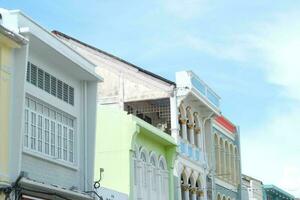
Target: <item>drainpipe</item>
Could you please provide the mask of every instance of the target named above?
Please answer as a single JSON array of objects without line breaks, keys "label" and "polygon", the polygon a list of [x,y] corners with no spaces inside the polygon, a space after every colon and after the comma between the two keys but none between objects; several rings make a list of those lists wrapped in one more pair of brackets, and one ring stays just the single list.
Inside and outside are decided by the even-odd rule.
[{"label": "drainpipe", "polygon": [[[202,125],[202,130],[204,130],[204,135],[203,133],[204,138],[203,147],[204,150],[208,150],[206,148],[206,134],[205,125],[206,121],[212,118],[214,114],[214,112],[211,112],[211,113],[208,117],[204,118]],[[214,197],[214,191],[213,193],[214,189],[213,187],[214,185],[214,177],[215,175],[214,170],[209,170],[208,160],[207,157],[207,153],[205,157],[204,156],[206,163],[206,170],[208,167],[208,173],[210,174],[212,172],[211,182],[212,186],[212,199],[216,199]],[[210,144],[212,148],[212,140],[210,140]],[[207,199],[207,190],[205,195],[206,197]],[[206,189],[207,187],[207,181],[206,183]],[[210,155],[212,155],[211,152]]]},{"label": "drainpipe", "polygon": [[87,127],[87,83],[88,82],[84,81],[84,190],[86,191],[88,190],[87,185],[87,155],[88,157],[87,152],[87,136],[88,132]]}]

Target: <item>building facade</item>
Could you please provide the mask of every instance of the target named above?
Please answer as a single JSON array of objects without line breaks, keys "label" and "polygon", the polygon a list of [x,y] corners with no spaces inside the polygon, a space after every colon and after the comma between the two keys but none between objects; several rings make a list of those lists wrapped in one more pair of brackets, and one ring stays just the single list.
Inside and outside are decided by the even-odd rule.
[{"label": "building facade", "polygon": [[214,185],[214,190],[215,196],[217,200],[236,200],[241,199],[241,178],[240,155],[239,132],[238,128],[227,119],[223,116],[218,116],[214,118],[212,127],[213,131],[213,140],[214,148],[212,156],[214,157],[214,164],[212,169],[214,173],[213,179]]},{"label": "building facade", "polygon": [[212,135],[212,129],[211,129],[213,117],[220,115],[219,103],[220,97],[205,83],[195,74],[191,71],[176,72],[176,87],[178,118],[178,125],[176,137],[179,147],[179,155],[176,163],[177,167],[177,174],[174,175],[179,178],[177,182],[178,194],[177,199],[187,200],[214,199],[212,179],[213,174],[211,172],[213,161],[210,153],[213,149],[211,141]]},{"label": "building facade", "polygon": [[196,200],[217,199],[214,189],[214,150],[213,122],[215,117],[220,116],[220,97],[203,81],[195,74],[190,71],[176,72],[176,82],[170,81],[130,63],[110,54],[78,40],[58,31],[52,31],[55,35],[79,53],[98,66],[96,70],[103,78],[110,80],[98,85],[98,91],[100,95],[98,99],[99,105],[103,105],[115,107],[128,113],[134,115],[155,127],[161,129],[165,134],[173,137],[177,145],[177,151],[178,155],[174,167],[174,198],[171,200]]},{"label": "building facade", "polygon": [[294,196],[283,190],[282,189],[277,187],[273,185],[263,185],[263,199],[266,200],[294,200],[295,198]]},{"label": "building facade", "polygon": [[[128,113],[148,125],[153,130],[160,130],[166,138],[172,138],[174,131],[172,120],[177,124],[176,101],[174,94],[175,83],[136,66],[130,63],[75,39],[62,33],[56,31],[53,33],[64,42],[98,66],[96,70],[104,79],[108,80],[98,85],[98,105],[102,107],[111,107],[116,109],[116,111]],[[154,198],[153,195],[159,195],[158,191],[154,192],[148,192],[149,186],[141,187],[140,184],[150,183],[143,180],[143,174],[138,173],[137,185],[128,190],[129,184],[126,185],[126,190],[124,190],[124,186],[120,187],[115,186],[116,182],[120,179],[112,174],[122,173],[116,171],[122,171],[123,175],[125,181],[133,180],[133,174],[126,170],[121,170],[118,165],[109,175],[106,169],[111,167],[103,167],[105,171],[105,177],[111,180],[102,181],[105,183],[104,187],[116,190],[129,195],[129,199],[149,199]],[[154,158],[154,162],[150,158],[150,154],[151,148],[145,148],[142,154],[139,144],[134,150],[136,156],[137,162],[141,168],[140,170],[145,171],[144,165],[150,166],[154,163],[159,167],[159,155],[156,151]],[[173,176],[169,175],[171,179],[168,183],[165,180],[164,185],[158,188],[170,188],[173,192],[166,194],[169,196],[157,196],[156,198],[174,200],[174,185]],[[167,159],[167,165],[162,166],[173,167]],[[128,130],[129,138],[131,138],[132,131]],[[103,158],[99,166],[105,165]],[[163,145],[156,141],[158,146]],[[107,128],[113,125],[109,123]],[[112,139],[110,145],[114,145]],[[98,172],[98,166],[94,169]],[[129,149],[125,150],[128,154]],[[172,187],[168,186],[171,182]],[[98,141],[99,145],[101,141]],[[146,155],[142,157],[138,156]]]},{"label": "building facade", "polygon": [[[105,172],[101,184],[105,187],[121,192],[129,196],[129,199],[140,200],[163,199],[173,199],[174,190],[173,185],[173,175],[174,163],[176,155],[176,144],[174,140],[171,136],[167,135],[159,129],[151,125],[140,118],[111,106],[103,105],[98,108],[99,112],[99,116],[97,126],[97,138],[96,143],[101,145],[96,145],[96,162],[95,169],[104,168]],[[112,121],[118,122],[116,126],[112,126]]]},{"label": "building facade", "polygon": [[262,181],[256,179],[249,176],[243,174],[242,177],[242,200],[263,200],[263,185]]},{"label": "building facade", "polygon": [[[10,105],[12,92],[12,72],[15,66],[14,59],[14,55],[22,46],[27,44],[28,40],[27,40],[21,35],[10,30],[8,24],[3,24],[8,16],[3,13],[4,10],[1,10],[0,18],[2,21],[0,24],[0,97],[1,101],[0,106],[0,142],[1,140],[0,149],[0,187],[5,187],[10,184],[9,177],[9,126],[11,109]],[[4,199],[5,195],[0,193],[0,199]]]},{"label": "building facade", "polygon": [[8,108],[10,113],[6,136],[7,145],[4,152],[8,152],[9,159],[6,163],[7,171],[1,169],[1,173],[5,172],[7,185],[0,190],[3,196],[19,199],[93,199],[86,191],[92,191],[93,179],[96,103],[97,82],[103,80],[94,71],[95,65],[90,62],[67,46],[46,30],[20,11],[1,10],[2,25],[17,34],[22,35],[27,43],[14,51],[11,58],[13,65],[10,77],[10,98]]}]

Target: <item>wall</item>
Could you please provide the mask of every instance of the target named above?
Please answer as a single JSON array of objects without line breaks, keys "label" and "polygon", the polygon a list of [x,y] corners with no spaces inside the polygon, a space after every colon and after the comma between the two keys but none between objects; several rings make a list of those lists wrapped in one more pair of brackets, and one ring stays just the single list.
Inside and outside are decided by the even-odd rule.
[{"label": "wall", "polygon": [[[52,63],[53,57],[43,46],[39,46],[39,52],[36,51],[37,47],[32,42],[29,51],[28,60],[46,72],[65,82],[74,88],[75,99],[74,100],[75,104],[73,106],[63,101],[41,89],[25,81],[25,91],[26,95],[29,94],[64,112],[76,118],[75,125],[76,123],[75,134],[75,163],[71,168],[60,164],[60,160],[56,162],[55,158],[43,159],[44,155],[40,157],[30,153],[30,149],[28,154],[23,152],[22,158],[21,170],[28,172],[29,177],[35,180],[68,188],[74,186],[81,190],[85,190],[84,185],[84,136],[85,132],[82,123],[84,118],[79,113],[84,113],[83,102],[83,83],[79,80],[72,77],[64,67],[60,65],[61,61],[57,58],[55,58],[55,62]],[[46,171],[49,173],[44,173]]]},{"label": "wall", "polygon": [[145,73],[141,72],[135,67],[128,63],[119,60],[121,59],[111,56],[110,56],[94,48],[90,48],[78,42],[71,39],[64,38],[63,36],[58,36],[59,38],[78,52],[85,57],[97,65],[96,71],[100,75],[107,81],[99,84],[98,94],[102,95],[100,99],[102,103],[110,103],[112,102],[117,103],[120,101],[131,101],[162,98],[169,97],[172,90],[173,86],[167,83]]},{"label": "wall", "polygon": [[128,195],[130,194],[130,153],[132,138],[136,131],[136,126],[134,123],[130,123],[130,117],[123,112],[116,108],[108,106],[98,106],[97,111],[96,143],[95,162],[95,174],[94,179],[98,180],[100,176],[99,175],[100,168],[104,168],[103,178],[100,184],[104,187],[112,189]]},{"label": "wall", "polygon": [[9,151],[8,147],[9,143],[8,144],[9,136],[8,138],[9,130],[9,115],[10,111],[9,109],[11,90],[10,91],[11,83],[11,69],[13,65],[13,48],[5,43],[8,39],[1,36],[0,45],[0,100],[1,98],[0,105],[0,139],[1,143],[0,148],[0,185],[3,184],[8,183],[9,179],[8,177],[9,175]]}]

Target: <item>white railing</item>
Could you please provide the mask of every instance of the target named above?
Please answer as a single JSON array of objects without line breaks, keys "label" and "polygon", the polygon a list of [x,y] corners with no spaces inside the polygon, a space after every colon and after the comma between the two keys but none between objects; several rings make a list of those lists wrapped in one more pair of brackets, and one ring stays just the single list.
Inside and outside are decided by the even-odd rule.
[{"label": "white railing", "polygon": [[195,75],[193,74],[191,74],[191,83],[192,87],[196,89],[199,93],[206,97],[206,99],[210,102],[215,106],[218,108],[219,108],[220,104],[220,98],[211,88],[210,89],[206,83],[205,83]]}]

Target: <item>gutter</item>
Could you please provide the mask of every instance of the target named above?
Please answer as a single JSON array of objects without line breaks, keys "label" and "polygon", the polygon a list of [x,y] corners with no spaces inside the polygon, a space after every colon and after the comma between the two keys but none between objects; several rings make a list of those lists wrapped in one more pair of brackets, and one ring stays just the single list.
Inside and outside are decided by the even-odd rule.
[{"label": "gutter", "polygon": [[29,42],[28,39],[27,39],[21,35],[10,30],[1,25],[0,26],[0,33],[2,33],[2,34],[16,42],[17,44],[21,45],[25,45]]}]

